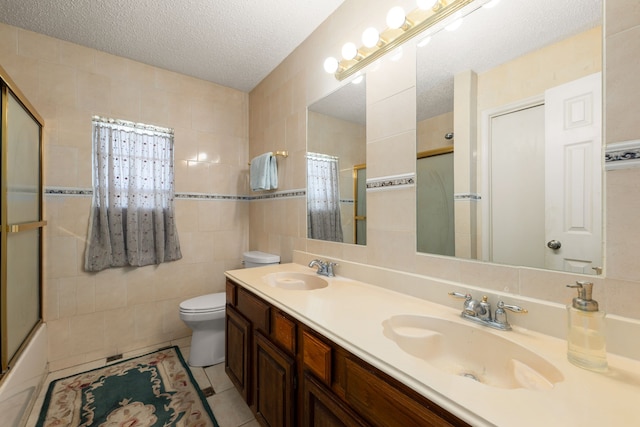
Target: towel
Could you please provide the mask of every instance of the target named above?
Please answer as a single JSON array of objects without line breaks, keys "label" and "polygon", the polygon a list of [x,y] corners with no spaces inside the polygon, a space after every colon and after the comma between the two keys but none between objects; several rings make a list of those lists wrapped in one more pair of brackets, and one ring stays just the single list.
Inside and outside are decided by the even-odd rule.
[{"label": "towel", "polygon": [[250,167],[250,186],[252,191],[272,190],[278,188],[277,162],[275,157],[270,153],[266,153],[252,159]]}]

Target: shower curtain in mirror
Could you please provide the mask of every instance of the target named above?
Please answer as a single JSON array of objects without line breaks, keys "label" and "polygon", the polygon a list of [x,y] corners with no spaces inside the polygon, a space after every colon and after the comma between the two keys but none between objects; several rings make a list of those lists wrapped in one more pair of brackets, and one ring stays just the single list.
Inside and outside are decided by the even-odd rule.
[{"label": "shower curtain in mirror", "polygon": [[314,153],[307,153],[307,172],[308,238],[339,242],[343,242],[343,236],[341,223],[338,176],[338,157]]},{"label": "shower curtain in mirror", "polygon": [[173,131],[170,129],[94,117],[93,124],[93,185],[94,191],[85,257],[85,271],[99,271],[110,267],[141,266],[176,260],[182,258],[175,222],[173,164]]}]

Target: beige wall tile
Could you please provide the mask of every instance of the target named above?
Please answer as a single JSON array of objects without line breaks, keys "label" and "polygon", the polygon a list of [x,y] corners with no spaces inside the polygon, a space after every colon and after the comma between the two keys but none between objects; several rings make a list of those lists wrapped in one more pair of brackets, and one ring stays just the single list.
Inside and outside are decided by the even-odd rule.
[{"label": "beige wall tile", "polygon": [[605,15],[612,18],[607,20],[606,31],[606,35],[607,37],[635,27],[640,23],[640,4],[635,0],[607,0],[605,3]]},{"label": "beige wall tile", "polygon": [[367,143],[367,178],[377,178],[396,175],[401,175],[409,173],[415,173],[416,169],[416,161],[415,157],[416,147],[416,138],[414,129],[409,131],[373,141]]},{"label": "beige wall tile", "polygon": [[608,37],[606,41],[607,56],[606,85],[605,95],[606,123],[605,137],[607,143],[617,142],[636,139],[640,138],[640,130],[637,124],[640,108],[636,101],[640,95],[640,82],[635,72],[631,71],[640,69],[640,24],[628,30]]},{"label": "beige wall tile", "polygon": [[614,279],[629,280],[640,282],[640,267],[636,256],[640,239],[640,228],[634,225],[638,220],[638,213],[640,209],[640,169],[615,170],[606,173],[606,204],[607,208],[606,223],[606,234],[607,238],[606,251],[606,276]]},{"label": "beige wall tile", "polygon": [[77,69],[64,65],[60,65],[43,62],[38,62],[39,78],[39,89],[38,100],[44,102],[71,107],[77,107]]},{"label": "beige wall tile", "polygon": [[[375,72],[371,72],[367,74],[367,104],[374,104],[402,92],[406,91],[408,88],[415,87],[416,77],[416,62],[415,45],[411,43],[407,43],[400,48],[397,48],[393,51],[387,54],[381,61],[379,67]],[[393,78],[388,78],[388,76],[393,76]],[[415,113],[413,117],[415,123]],[[415,105],[415,99],[412,104]],[[389,58],[396,58],[395,60]]]},{"label": "beige wall tile", "polygon": [[70,353],[73,355],[93,352],[99,350],[104,347],[105,333],[105,314],[101,312],[97,313],[82,315],[71,318],[69,322],[70,344]]},{"label": "beige wall tile", "polygon": [[61,41],[58,43],[59,59],[59,63],[76,68],[79,70],[84,70],[88,72],[92,72],[95,66],[95,50],[71,43]]},{"label": "beige wall tile", "polygon": [[416,114],[415,87],[388,97],[374,104],[367,104],[367,139],[368,143],[410,131],[415,131],[416,127]]},{"label": "beige wall tile", "polygon": [[127,306],[127,288],[122,269],[108,269],[95,274],[95,295],[98,311],[105,311],[117,308],[121,308]]},{"label": "beige wall tile", "polygon": [[52,63],[57,63],[59,58],[58,55],[58,43],[55,39],[30,31],[20,29],[18,32],[18,52],[20,55]]},{"label": "beige wall tile", "polygon": [[14,27],[1,23],[0,24],[0,54],[4,57],[10,55],[16,55],[18,48],[18,29]]}]

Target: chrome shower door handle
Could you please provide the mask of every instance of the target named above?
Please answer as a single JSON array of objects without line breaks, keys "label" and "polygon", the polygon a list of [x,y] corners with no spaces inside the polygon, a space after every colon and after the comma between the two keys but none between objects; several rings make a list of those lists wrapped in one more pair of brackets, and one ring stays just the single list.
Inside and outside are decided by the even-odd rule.
[{"label": "chrome shower door handle", "polygon": [[547,243],[547,247],[553,250],[556,250],[561,248],[561,242],[557,240],[551,240]]}]

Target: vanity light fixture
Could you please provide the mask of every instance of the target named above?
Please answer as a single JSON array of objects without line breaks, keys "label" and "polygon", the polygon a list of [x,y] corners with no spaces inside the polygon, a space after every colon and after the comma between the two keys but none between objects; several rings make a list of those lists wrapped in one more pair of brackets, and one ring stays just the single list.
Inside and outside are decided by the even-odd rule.
[{"label": "vanity light fixture", "polygon": [[438,0],[417,0],[416,2],[419,9],[426,10],[431,9],[437,5]]},{"label": "vanity light fixture", "polygon": [[332,57],[325,59],[324,68],[328,73],[334,74],[337,79],[341,81],[355,74],[363,68],[377,60],[387,53],[395,49],[410,39],[440,22],[446,20],[451,20],[454,15],[466,6],[475,3],[479,7],[491,0],[417,0],[417,8],[406,15],[403,7],[397,6],[390,9],[387,15],[387,28],[380,33],[375,27],[368,27],[362,34],[363,47],[358,48],[352,43],[345,44],[342,50],[343,58],[340,62]]}]

